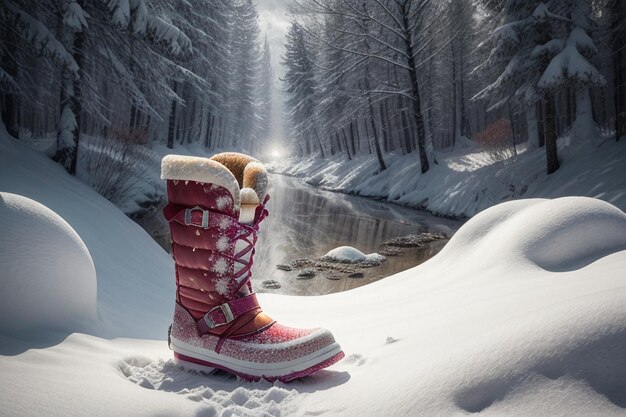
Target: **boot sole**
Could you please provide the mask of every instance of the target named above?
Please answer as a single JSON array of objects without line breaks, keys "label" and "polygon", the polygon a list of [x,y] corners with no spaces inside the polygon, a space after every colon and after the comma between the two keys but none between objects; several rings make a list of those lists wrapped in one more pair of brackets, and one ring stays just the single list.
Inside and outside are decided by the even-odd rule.
[{"label": "boot sole", "polygon": [[187,369],[205,372],[211,372],[216,369],[224,370],[250,382],[264,379],[270,382],[278,381],[285,382],[311,375],[320,370],[330,366],[342,359],[345,355],[338,343],[335,343],[304,357],[291,361],[271,363],[264,363],[245,361],[225,356],[213,351],[205,350],[172,338],[171,347],[174,352],[174,359],[177,364]]}]

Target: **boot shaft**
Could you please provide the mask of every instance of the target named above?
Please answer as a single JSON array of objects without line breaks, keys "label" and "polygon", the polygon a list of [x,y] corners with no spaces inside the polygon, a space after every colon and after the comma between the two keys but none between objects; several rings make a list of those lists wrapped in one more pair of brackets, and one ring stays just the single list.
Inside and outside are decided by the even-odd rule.
[{"label": "boot shaft", "polygon": [[[203,317],[207,312],[218,306],[251,293],[249,281],[258,224],[268,212],[260,205],[258,192],[251,189],[239,190],[239,183],[244,183],[244,179],[238,180],[224,164],[202,158],[169,156],[163,159],[162,175],[167,181],[167,194],[169,203],[164,210],[164,214],[170,225],[172,248],[176,269],[176,301],[196,319]],[[242,193],[246,202],[252,201],[253,207],[249,203],[245,209],[249,212],[252,207],[252,224],[244,224],[239,221]],[[262,174],[267,175],[262,165],[258,164],[263,170]],[[242,176],[246,166],[239,170]],[[254,180],[255,184],[264,182]]]}]

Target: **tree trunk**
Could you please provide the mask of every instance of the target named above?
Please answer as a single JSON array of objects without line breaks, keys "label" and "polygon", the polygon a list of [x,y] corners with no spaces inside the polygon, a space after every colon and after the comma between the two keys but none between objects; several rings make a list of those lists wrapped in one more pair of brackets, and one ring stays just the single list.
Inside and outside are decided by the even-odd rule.
[{"label": "tree trunk", "polygon": [[320,136],[316,128],[314,128],[314,133],[318,143],[320,149],[321,157],[324,159],[326,157],[322,141]]},{"label": "tree trunk", "polygon": [[[75,60],[79,68],[79,77],[74,78],[73,82],[74,86],[74,94],[71,100],[74,113],[76,120],[76,128],[74,132],[74,141],[75,145],[71,155],[71,162],[69,171],[71,175],[75,175],[76,172],[78,156],[82,123],[83,104],[82,87],[82,78],[84,69],[85,57],[85,32],[83,31],[75,34],[73,52]],[[85,8],[85,0],[79,0],[77,1],[81,8]]]},{"label": "tree trunk", "polygon": [[537,120],[536,107],[537,106],[533,105],[526,110],[527,134],[528,138],[528,142],[532,145],[536,147],[540,147],[539,140],[539,136]]},{"label": "tree trunk", "polygon": [[[621,46],[614,59],[615,64],[614,65],[615,71],[614,89],[615,123],[616,141],[619,141],[622,136],[626,133],[626,106],[623,105],[626,101],[626,75],[623,73],[626,72],[625,57],[623,46]],[[621,30],[626,33],[626,28]],[[619,44],[616,41],[615,44]]]},{"label": "tree trunk", "polygon": [[452,92],[453,96],[452,117],[452,149],[456,148],[455,147],[457,135],[460,133],[460,126],[457,121],[457,96],[456,73],[456,62],[454,50],[454,42],[451,42],[452,68]]},{"label": "tree trunk", "polygon": [[589,140],[594,136],[595,126],[595,122],[593,116],[590,92],[588,87],[578,87],[575,92],[576,102],[576,108],[575,113],[576,117],[573,124],[573,134],[580,139]]},{"label": "tree trunk", "polygon": [[354,122],[350,122],[350,136],[352,148],[352,155],[354,155],[356,154],[355,135],[356,137],[354,126]]},{"label": "tree trunk", "polygon": [[[420,160],[421,172],[426,173],[429,169],[429,163],[426,151],[426,142],[423,118],[421,111],[421,101],[418,81],[417,78],[417,71],[414,54],[413,45],[413,37],[411,31],[404,31],[406,50],[409,57],[408,62],[411,91],[411,95],[413,99],[413,115],[417,129],[418,138],[417,142]],[[410,6],[408,9],[406,2],[401,8],[404,28],[409,28],[410,24],[409,20]]]},{"label": "tree trunk", "polygon": [[[177,107],[177,103],[176,99],[173,99],[171,105],[171,109],[168,122],[168,129],[167,148],[173,149],[175,131]],[[176,81],[172,81],[172,87],[175,94],[176,92],[176,85],[177,87]]]},{"label": "tree trunk", "polygon": [[553,96],[549,96],[543,101],[544,125],[544,133],[547,162],[547,174],[551,174],[558,170],[560,165],[558,160],[557,149],[557,138],[555,114],[555,105]]},{"label": "tree trunk", "polygon": [[460,61],[459,92],[460,118],[461,116],[461,135],[467,138],[471,138],[471,129],[467,115],[467,107],[466,107],[464,90],[465,82],[465,70],[463,56],[464,58],[464,50],[462,50],[460,54]]},{"label": "tree trunk", "polygon": [[[84,53],[85,41],[85,32],[74,32],[71,40],[73,57],[78,67],[78,75],[71,75],[65,68],[63,71],[63,77],[62,86],[65,90],[62,96],[65,102],[61,104],[61,115],[59,124],[60,126],[57,152],[54,159],[61,163],[71,175],[75,175],[77,166],[78,153],[80,142],[80,138],[82,111],[82,79],[85,57]],[[67,131],[68,116],[71,114],[74,119],[71,131]],[[77,0],[80,7],[85,8],[85,0]]]},{"label": "tree trunk", "polygon": [[514,115],[512,111],[512,107],[509,100],[508,107],[508,114],[511,126],[512,142],[513,154],[517,156],[516,141],[516,131],[515,120]]},{"label": "tree trunk", "polygon": [[345,129],[342,128],[341,131],[344,143],[345,146],[348,159],[348,160],[352,160],[348,143],[347,138],[347,136],[345,132]]},{"label": "tree trunk", "polygon": [[403,136],[401,141],[399,141],[400,147],[404,154],[410,153],[411,146],[410,145],[410,138],[409,127],[406,112],[402,110],[401,115],[401,120]]},{"label": "tree trunk", "polygon": [[544,116],[543,106],[543,102],[538,102],[535,106],[536,112],[538,116],[537,118],[538,144],[539,149],[545,145],[545,134],[544,136],[545,131]]},{"label": "tree trunk", "polygon": [[383,137],[383,149],[385,152],[389,152],[389,140],[388,125],[388,121],[385,114],[387,107],[385,101],[382,105],[379,106],[379,111],[381,126]]},{"label": "tree trunk", "polygon": [[[7,132],[12,136],[17,139],[19,138],[20,112],[20,99],[18,95],[11,92],[3,93],[3,98],[2,121],[4,122]],[[2,65],[7,74],[17,81],[18,71],[17,64],[11,54],[5,53],[2,57]],[[5,27],[3,30],[5,36],[8,44],[12,45],[16,43],[14,31],[10,27]]]}]

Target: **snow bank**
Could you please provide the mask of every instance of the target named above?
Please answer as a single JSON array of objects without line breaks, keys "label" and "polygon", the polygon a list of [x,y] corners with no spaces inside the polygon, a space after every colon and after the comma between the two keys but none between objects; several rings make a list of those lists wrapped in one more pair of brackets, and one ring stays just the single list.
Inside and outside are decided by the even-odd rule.
[{"label": "snow bank", "polygon": [[[93,258],[98,278],[98,322],[81,334],[74,333],[43,348],[18,341],[0,329],[0,416],[80,415],[187,416],[466,416],[473,412],[486,416],[546,415],[555,416],[624,416],[626,408],[626,214],[607,203],[587,198],[511,201],[481,212],[464,225],[438,255],[420,266],[355,290],[320,297],[295,297],[259,293],[263,308],[276,319],[291,326],[322,326],[332,330],[347,355],[346,359],[312,377],[285,385],[243,383],[229,376],[187,373],[173,366],[165,338],[174,296],[174,273],[169,256],[117,209],[45,157],[0,137],[0,189],[22,194],[41,202],[61,215],[83,239]],[[606,166],[606,182],[620,179],[612,176],[614,167]],[[106,340],[96,336],[104,334],[134,338]],[[588,179],[574,176],[568,180],[584,184]]]},{"label": "snow bank", "polygon": [[458,149],[450,153],[436,153],[438,164],[432,164],[430,170],[424,175],[420,174],[418,154],[413,153],[402,156],[395,154],[385,155],[388,169],[379,173],[376,158],[372,156],[357,156],[350,160],[339,154],[324,160],[314,156],[304,160],[290,159],[279,160],[269,164],[271,171],[302,177],[309,183],[326,189],[382,199],[404,205],[423,208],[435,214],[456,217],[469,217],[500,202],[524,198],[552,198],[574,195],[598,198],[611,203],[622,209],[626,209],[626,177],[624,167],[626,156],[626,142],[610,140],[573,140],[565,138],[558,140],[561,168],[552,175],[545,175],[545,149],[528,148],[520,147],[518,156],[494,164],[489,154],[472,149]]},{"label": "snow bank", "polygon": [[508,264],[514,263],[530,263],[540,268],[551,271],[564,271],[577,269],[609,254],[626,249],[626,214],[610,204],[597,200],[581,197],[567,197],[554,200],[521,200],[499,205],[478,214],[465,224],[442,251],[449,257],[470,262],[481,256],[491,263],[504,261]]},{"label": "snow bank", "polygon": [[505,203],[489,209],[471,219],[455,235],[439,255],[415,268],[350,292],[317,298],[299,298],[292,303],[274,295],[264,295],[264,301],[269,301],[276,318],[285,317],[299,325],[319,323],[332,329],[347,353],[347,359],[313,381],[295,383],[296,389],[313,390],[339,384],[321,394],[304,397],[300,414],[341,415],[435,415],[448,416],[479,412],[483,415],[549,415],[554,416],[623,415],[626,404],[626,286],[626,214],[606,203],[590,198],[565,198],[553,200],[524,200]]},{"label": "snow bank", "polygon": [[82,327],[76,324],[96,319],[96,273],[89,251],[74,229],[53,211],[31,199],[14,194],[0,192],[0,264],[2,269],[0,287],[0,331],[19,334],[23,339],[38,330],[49,328],[68,330],[76,330]]},{"label": "snow bank", "polygon": [[[111,203],[79,180],[68,175],[64,169],[44,155],[9,137],[0,124],[0,190],[24,196],[41,203],[62,217],[75,231],[86,245],[93,260],[97,276],[97,296],[98,320],[91,325],[91,334],[109,337],[144,337],[159,338],[164,337],[173,312],[173,301],[174,282],[171,278],[174,273],[173,262],[167,253],[142,229]],[[69,292],[69,288],[62,289]]]}]

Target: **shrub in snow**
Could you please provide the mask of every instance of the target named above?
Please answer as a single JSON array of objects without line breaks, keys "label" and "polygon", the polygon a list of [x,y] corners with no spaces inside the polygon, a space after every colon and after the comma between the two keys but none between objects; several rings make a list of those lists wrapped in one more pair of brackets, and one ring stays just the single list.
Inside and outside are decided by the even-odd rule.
[{"label": "shrub in snow", "polygon": [[501,118],[487,126],[484,130],[473,135],[473,140],[479,145],[481,149],[488,153],[494,162],[501,161],[512,157],[515,153],[515,145],[511,122],[507,119]]},{"label": "shrub in snow", "polygon": [[12,333],[46,328],[70,330],[79,329],[81,323],[96,318],[96,299],[97,285],[95,268],[87,247],[71,226],[57,214],[45,206],[28,198],[14,194],[0,192],[0,264],[2,268],[2,278],[0,282],[0,331]]},{"label": "shrub in snow", "polygon": [[[133,214],[138,211],[153,210],[161,201],[162,192],[157,188],[161,185],[156,183],[150,176],[151,171],[157,171],[159,158],[152,153],[147,147],[139,146],[145,138],[141,130],[118,131],[114,139],[110,138],[105,139],[90,137],[85,138],[81,147],[79,170],[78,175],[96,191],[120,208],[127,214]],[[154,170],[149,169],[150,165],[156,165]]]}]

